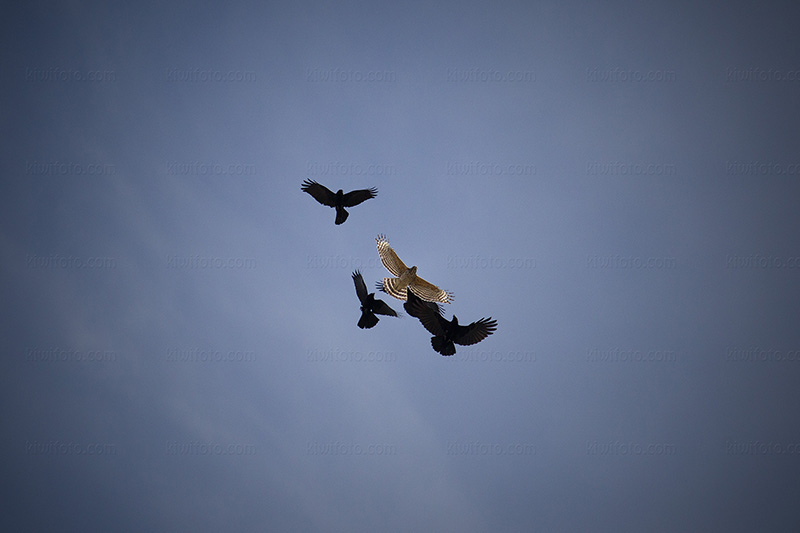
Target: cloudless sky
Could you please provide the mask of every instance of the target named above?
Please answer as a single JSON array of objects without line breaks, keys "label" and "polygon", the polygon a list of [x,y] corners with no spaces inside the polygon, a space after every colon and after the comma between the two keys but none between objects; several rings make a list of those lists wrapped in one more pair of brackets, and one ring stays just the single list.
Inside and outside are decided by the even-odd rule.
[{"label": "cloudless sky", "polygon": [[[800,429],[795,412],[800,398],[800,186],[800,59],[795,12],[789,3],[361,2],[76,2],[27,2],[3,7],[0,232],[3,308],[0,404],[2,411],[0,522],[3,530],[256,531],[794,531],[800,518]],[[380,233],[421,277],[456,295],[443,313],[464,323],[491,316],[499,322],[496,334],[447,358],[432,351],[429,334],[387,294],[378,295],[403,315],[362,331],[351,272],[359,268],[370,290],[388,273],[378,259],[374,238]],[[308,177],[335,191],[377,187],[377,197],[352,208],[345,224],[334,226],[334,212],[299,190]]]}]

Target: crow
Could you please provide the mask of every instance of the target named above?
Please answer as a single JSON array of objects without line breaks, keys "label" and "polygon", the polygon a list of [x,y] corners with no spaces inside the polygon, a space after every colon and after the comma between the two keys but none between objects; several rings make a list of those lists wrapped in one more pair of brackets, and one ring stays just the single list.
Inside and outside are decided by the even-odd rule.
[{"label": "crow", "polygon": [[360,272],[357,270],[351,274],[355,285],[356,293],[361,304],[360,308],[362,313],[357,326],[362,329],[368,329],[373,327],[377,324],[379,320],[375,313],[388,316],[398,316],[396,312],[380,299],[375,299],[374,293],[367,294],[367,288]]},{"label": "crow", "polygon": [[444,356],[453,356],[456,352],[454,343],[461,345],[470,345],[478,343],[493,333],[497,327],[497,322],[490,318],[484,318],[465,326],[459,325],[457,318],[454,314],[451,321],[446,320],[439,309],[434,309],[429,302],[425,302],[415,295],[412,289],[407,292],[407,300],[403,305],[409,315],[418,318],[427,331],[432,334],[431,343],[434,350]]},{"label": "crow", "polygon": [[377,188],[355,190],[344,194],[340,188],[335,194],[326,187],[310,179],[306,179],[301,186],[301,190],[308,193],[321,204],[335,208],[336,212],[335,224],[340,225],[348,218],[349,214],[344,208],[355,206],[369,199],[376,197],[377,193]]}]

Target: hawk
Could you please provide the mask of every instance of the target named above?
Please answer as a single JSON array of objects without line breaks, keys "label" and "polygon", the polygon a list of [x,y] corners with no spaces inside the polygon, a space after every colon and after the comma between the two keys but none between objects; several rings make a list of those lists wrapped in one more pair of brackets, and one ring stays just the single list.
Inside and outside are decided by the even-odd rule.
[{"label": "hawk", "polygon": [[464,345],[470,345],[478,343],[493,333],[497,327],[496,320],[484,318],[465,326],[459,325],[455,314],[450,322],[442,316],[440,311],[431,307],[429,302],[424,302],[415,295],[413,288],[408,294],[408,299],[404,306],[409,315],[418,318],[424,327],[432,334],[431,343],[434,350],[444,356],[450,356],[456,353],[455,344]]},{"label": "hawk", "polygon": [[357,296],[361,304],[360,308],[362,313],[358,323],[358,328],[367,329],[374,327],[379,321],[375,313],[388,316],[398,316],[396,312],[380,299],[375,299],[374,293],[367,294],[367,288],[360,272],[357,269],[352,275]]},{"label": "hawk", "polygon": [[355,190],[344,194],[341,188],[335,194],[326,187],[310,179],[306,179],[301,186],[301,190],[308,193],[321,204],[335,208],[336,212],[335,224],[340,225],[348,218],[349,214],[344,208],[355,206],[369,199],[376,197],[378,190],[373,187],[368,189]]},{"label": "hawk", "polygon": [[417,267],[413,265],[410,269],[403,263],[391,247],[385,236],[379,235],[376,239],[378,252],[382,263],[397,278],[384,278],[382,289],[392,297],[402,300],[407,300],[407,287],[411,288],[417,296],[426,301],[432,302],[451,303],[454,294],[443,290],[421,278],[416,275]]}]

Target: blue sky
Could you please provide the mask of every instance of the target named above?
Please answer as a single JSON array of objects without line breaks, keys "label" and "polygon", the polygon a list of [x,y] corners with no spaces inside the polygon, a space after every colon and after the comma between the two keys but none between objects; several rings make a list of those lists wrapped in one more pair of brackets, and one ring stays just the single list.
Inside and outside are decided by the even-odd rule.
[{"label": "blue sky", "polygon": [[[652,5],[626,1],[593,6],[570,2],[436,3],[143,3],[125,6],[79,2],[6,6],[3,19],[2,204],[2,382],[3,529],[446,531],[792,530],[798,520],[800,432],[792,420],[800,372],[798,211],[800,70],[795,21],[781,4]],[[497,333],[446,358],[431,350],[430,336],[412,316],[384,317],[374,329],[361,330],[351,271],[360,269],[369,287],[388,274],[379,261],[374,237],[382,233],[419,275],[456,295],[444,312],[464,323],[490,316],[498,321]],[[307,177],[336,190],[377,187],[379,196],[351,209],[345,225],[334,226],[334,212],[299,190]],[[398,312],[402,303],[383,296]]]}]

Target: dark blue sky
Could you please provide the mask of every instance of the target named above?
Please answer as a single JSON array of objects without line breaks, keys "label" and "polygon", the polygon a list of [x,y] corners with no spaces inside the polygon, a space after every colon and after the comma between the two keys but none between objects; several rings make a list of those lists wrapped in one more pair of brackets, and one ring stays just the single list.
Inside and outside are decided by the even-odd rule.
[{"label": "dark blue sky", "polygon": [[[380,4],[365,2],[139,3],[125,6],[76,1],[5,6],[2,27],[2,262],[2,484],[0,522],[3,530],[590,531],[794,531],[800,518],[800,428],[793,413],[800,399],[800,195],[800,67],[796,19],[787,4],[688,4],[541,2]],[[466,323],[490,315],[500,323],[495,335],[448,358],[433,352],[428,334],[412,316],[384,317],[374,329],[361,330],[351,271],[360,269],[369,287],[388,274],[378,259],[374,238],[381,232],[422,277],[456,294],[444,313]],[[334,212],[299,190],[306,177],[338,190],[378,187],[378,197],[353,208],[345,225],[334,226]],[[402,302],[382,297],[399,312]]]}]

